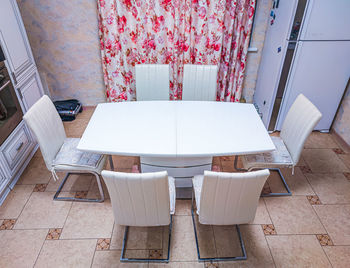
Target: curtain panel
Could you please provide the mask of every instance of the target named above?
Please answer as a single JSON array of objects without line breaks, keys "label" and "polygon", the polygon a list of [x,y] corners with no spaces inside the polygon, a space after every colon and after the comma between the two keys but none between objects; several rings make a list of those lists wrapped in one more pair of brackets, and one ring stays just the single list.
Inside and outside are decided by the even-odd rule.
[{"label": "curtain panel", "polygon": [[170,64],[170,93],[169,98],[173,100],[182,99],[183,64],[207,64],[218,65],[219,69],[218,73],[217,96],[217,101],[240,101],[247,53],[249,43],[256,0],[135,0],[98,0],[99,30],[103,72],[106,89],[107,100],[113,102],[118,101],[135,100],[135,64]]}]

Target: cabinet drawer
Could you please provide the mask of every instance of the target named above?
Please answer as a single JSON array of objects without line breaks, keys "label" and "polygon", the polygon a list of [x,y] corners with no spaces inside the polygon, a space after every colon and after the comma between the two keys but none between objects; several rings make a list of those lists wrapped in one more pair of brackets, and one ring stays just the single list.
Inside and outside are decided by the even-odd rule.
[{"label": "cabinet drawer", "polygon": [[24,124],[16,131],[16,132],[14,136],[12,136],[10,141],[6,144],[5,148],[3,148],[3,153],[5,160],[7,163],[11,171],[13,170],[16,165],[19,161],[24,155],[31,143],[30,139],[30,135],[27,129]]}]

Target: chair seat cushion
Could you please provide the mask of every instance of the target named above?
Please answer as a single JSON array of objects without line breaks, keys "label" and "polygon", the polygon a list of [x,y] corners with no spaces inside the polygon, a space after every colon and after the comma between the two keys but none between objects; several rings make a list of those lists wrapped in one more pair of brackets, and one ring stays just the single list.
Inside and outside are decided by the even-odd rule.
[{"label": "chair seat cushion", "polygon": [[79,138],[66,138],[61,148],[57,154],[53,162],[53,167],[57,170],[66,170],[71,169],[69,170],[79,169],[86,170],[97,171],[101,165],[103,161],[104,155],[86,152],[81,151],[76,148],[80,140]]},{"label": "chair seat cushion", "polygon": [[272,136],[271,138],[277,150],[271,152],[251,155],[246,155],[242,157],[243,168],[248,170],[254,168],[267,168],[292,167],[294,164],[289,152],[285,145],[283,141],[280,137]]},{"label": "chair seat cushion", "polygon": [[196,205],[197,209],[197,213],[199,216],[200,206],[200,196],[203,183],[204,176],[202,175],[197,175],[192,178],[193,185],[194,190]]},{"label": "chair seat cushion", "polygon": [[175,210],[176,196],[175,179],[173,177],[169,176],[168,177],[169,190],[170,202],[170,213],[171,215],[175,214]]}]

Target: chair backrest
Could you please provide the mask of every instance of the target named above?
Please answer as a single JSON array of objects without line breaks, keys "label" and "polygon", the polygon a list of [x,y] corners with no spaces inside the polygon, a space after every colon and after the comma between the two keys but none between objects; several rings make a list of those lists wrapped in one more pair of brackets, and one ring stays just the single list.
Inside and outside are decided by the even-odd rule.
[{"label": "chair backrest", "polygon": [[200,197],[200,201],[199,222],[203,224],[222,225],[244,224],[250,222],[254,219],[260,195],[263,187],[269,175],[269,170],[266,169],[257,171],[241,173],[232,173],[205,171]]},{"label": "chair backrest", "polygon": [[165,100],[169,100],[170,93],[169,86],[170,81],[169,74],[169,65],[161,64],[141,64],[135,66],[136,80],[136,95],[137,101]]},{"label": "chair backrest", "polygon": [[34,135],[38,143],[46,165],[50,171],[52,167],[52,163],[61,147],[64,142],[66,135],[62,121],[54,105],[48,96],[44,95],[29,109],[23,117],[24,120]]},{"label": "chair backrest", "polygon": [[115,223],[117,224],[129,226],[153,226],[170,225],[170,196],[169,191],[168,176],[166,171],[150,173],[128,173],[116,172],[104,170],[101,174],[107,186],[108,191],[111,198],[112,206],[115,218]]},{"label": "chair backrest", "polygon": [[304,95],[300,94],[296,99],[289,110],[286,116],[281,129],[280,136],[283,140],[292,158],[294,165],[298,163],[302,150],[307,139],[310,134],[316,125],[320,120],[322,116],[321,112],[317,109],[315,105],[308,100]]},{"label": "chair backrest", "polygon": [[218,69],[216,65],[197,65],[185,64],[184,67],[183,88],[182,93],[182,100],[199,101],[216,101],[217,77]]}]

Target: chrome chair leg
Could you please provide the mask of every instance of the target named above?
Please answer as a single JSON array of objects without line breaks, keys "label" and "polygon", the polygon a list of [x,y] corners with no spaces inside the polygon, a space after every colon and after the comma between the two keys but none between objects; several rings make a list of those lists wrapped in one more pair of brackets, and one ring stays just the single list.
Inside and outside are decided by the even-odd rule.
[{"label": "chrome chair leg", "polygon": [[[94,172],[67,172],[64,179],[63,180],[53,198],[53,200],[62,201],[69,201],[88,202],[103,202],[104,200],[104,194],[102,186],[101,179],[100,175]],[[83,198],[69,197],[59,197],[59,195],[61,192],[66,182],[71,174],[84,174],[84,173],[88,174],[92,174],[95,175],[100,194],[100,198],[98,199]]]},{"label": "chrome chair leg", "polygon": [[167,263],[169,262],[170,254],[170,243],[171,239],[172,223],[172,214],[171,217],[169,227],[168,249],[167,252],[167,258],[160,259],[144,258],[127,258],[125,257],[125,253],[126,249],[129,226],[126,226],[125,229],[123,241],[121,254],[120,261],[123,262],[158,262]]},{"label": "chrome chair leg", "polygon": [[111,170],[114,171],[114,166],[113,162],[112,155],[109,155],[109,159]]},{"label": "chrome chair leg", "polygon": [[[261,197],[281,196],[291,196],[292,194],[292,193],[284,177],[279,168],[269,168],[267,169],[277,171],[284,186],[287,192],[285,193],[277,193],[261,194]],[[234,168],[238,171],[242,172],[251,171],[255,169],[256,168],[252,168],[248,170],[240,168],[237,167],[238,161],[238,156],[235,156],[234,164]]]},{"label": "chrome chair leg", "polygon": [[269,170],[273,170],[278,172],[280,178],[287,192],[285,193],[275,193],[261,194],[261,197],[265,197],[280,196],[291,196],[292,194],[292,193],[284,177],[279,168],[268,168]]},{"label": "chrome chair leg", "polygon": [[202,258],[200,255],[198,239],[197,231],[196,226],[194,213],[193,209],[191,210],[193,223],[195,236],[196,245],[197,249],[198,261],[202,262],[207,261],[231,261],[246,260],[247,258],[247,256],[244,243],[241,234],[240,229],[238,225],[236,225],[236,229],[238,234],[239,239],[242,253],[242,256],[228,257],[207,258]]}]

